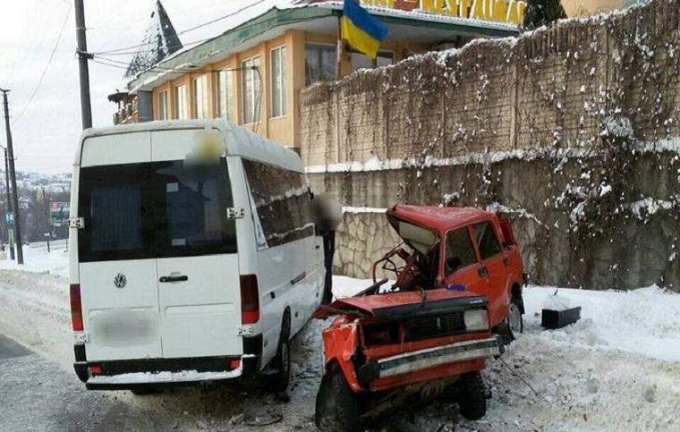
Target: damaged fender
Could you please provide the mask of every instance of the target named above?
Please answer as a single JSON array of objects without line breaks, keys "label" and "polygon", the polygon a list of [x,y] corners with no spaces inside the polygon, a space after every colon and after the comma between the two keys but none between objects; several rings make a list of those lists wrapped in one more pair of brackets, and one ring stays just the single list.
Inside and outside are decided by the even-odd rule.
[{"label": "damaged fender", "polygon": [[343,316],[336,319],[336,322],[322,333],[324,349],[324,369],[327,373],[336,361],[341,369],[351,389],[355,392],[361,391],[362,389],[356,374],[355,368],[352,363],[353,358],[357,351],[358,347],[358,325],[356,320],[349,320],[347,317]]}]

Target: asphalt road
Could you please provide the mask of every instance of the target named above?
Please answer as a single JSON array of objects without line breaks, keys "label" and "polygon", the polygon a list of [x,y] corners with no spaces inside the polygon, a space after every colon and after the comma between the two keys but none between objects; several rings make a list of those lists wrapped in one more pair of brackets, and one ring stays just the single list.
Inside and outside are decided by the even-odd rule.
[{"label": "asphalt road", "polygon": [[74,374],[70,374],[58,365],[32,352],[0,333],[0,432],[19,431],[73,432],[103,430],[160,430],[159,425],[141,412],[130,412],[129,407],[114,396],[86,391]]},{"label": "asphalt road", "polygon": [[[126,391],[110,392],[87,391],[72,370],[64,369],[60,364],[31,351],[0,333],[0,432],[28,431],[53,432],[128,431],[252,431],[254,427],[243,423],[251,421],[264,422],[256,428],[261,432],[311,430],[311,415],[300,413],[300,406],[283,403],[268,392],[252,390],[242,387],[231,388],[216,385],[204,388],[181,388],[150,396],[135,396]],[[283,414],[294,426],[278,423]],[[231,423],[233,418],[242,418],[235,424]],[[261,427],[271,423],[275,423],[268,427]],[[302,403],[309,404],[306,398]]]},{"label": "asphalt road", "polygon": [[2,364],[2,360],[25,356],[32,354],[27,349],[1,334],[0,335],[0,364]]}]

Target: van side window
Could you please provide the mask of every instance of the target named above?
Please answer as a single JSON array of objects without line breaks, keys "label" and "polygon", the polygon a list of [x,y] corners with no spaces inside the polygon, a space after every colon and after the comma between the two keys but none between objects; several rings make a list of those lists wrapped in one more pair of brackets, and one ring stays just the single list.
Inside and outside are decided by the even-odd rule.
[{"label": "van side window", "polygon": [[457,271],[476,262],[475,254],[472,242],[467,228],[460,228],[447,234],[446,241],[446,245],[445,274],[448,275]]},{"label": "van side window", "polygon": [[314,235],[314,226],[311,215],[311,199],[304,174],[279,168],[271,165],[244,159],[243,163],[247,179],[266,240],[269,247],[277,246]]},{"label": "van side window", "polygon": [[474,227],[477,244],[480,251],[481,259],[484,260],[501,253],[501,247],[492,225],[489,221],[484,223],[478,224]]}]

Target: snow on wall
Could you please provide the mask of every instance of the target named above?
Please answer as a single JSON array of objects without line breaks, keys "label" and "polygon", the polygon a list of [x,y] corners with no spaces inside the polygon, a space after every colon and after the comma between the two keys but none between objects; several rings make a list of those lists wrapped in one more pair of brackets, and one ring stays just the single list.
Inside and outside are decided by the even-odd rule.
[{"label": "snow on wall", "polygon": [[[675,195],[680,188],[680,40],[680,11],[676,0],[656,0],[645,6],[594,18],[570,20],[514,38],[475,41],[460,49],[416,56],[395,65],[371,71],[360,71],[338,82],[318,84],[304,91],[301,97],[301,152],[314,189],[334,195],[348,208],[386,208],[396,203],[495,206],[498,210],[509,209],[524,246],[526,267],[538,283],[596,287],[611,286],[634,287],[660,283],[680,290],[680,203]],[[349,275],[365,277],[364,269],[388,244],[369,249],[356,230],[363,226],[371,232],[388,228],[378,213],[350,212],[344,215],[351,228],[341,229],[337,267]]]}]

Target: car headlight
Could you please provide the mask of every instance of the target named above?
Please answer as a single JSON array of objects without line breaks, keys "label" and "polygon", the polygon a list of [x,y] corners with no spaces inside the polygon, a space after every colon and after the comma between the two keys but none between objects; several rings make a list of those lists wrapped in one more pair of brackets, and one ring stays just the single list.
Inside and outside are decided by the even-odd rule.
[{"label": "car headlight", "polygon": [[483,331],[489,329],[489,319],[487,310],[483,309],[476,310],[470,310],[464,312],[464,321],[467,331]]}]

